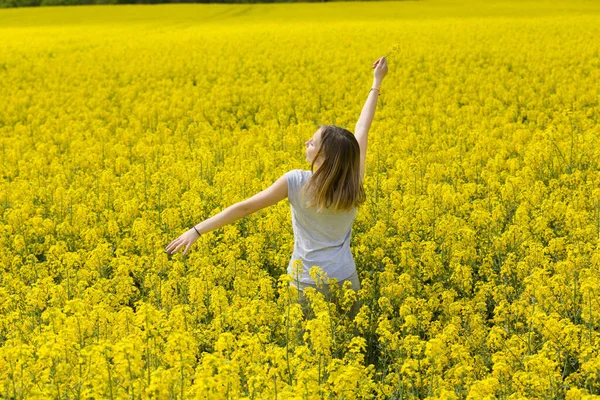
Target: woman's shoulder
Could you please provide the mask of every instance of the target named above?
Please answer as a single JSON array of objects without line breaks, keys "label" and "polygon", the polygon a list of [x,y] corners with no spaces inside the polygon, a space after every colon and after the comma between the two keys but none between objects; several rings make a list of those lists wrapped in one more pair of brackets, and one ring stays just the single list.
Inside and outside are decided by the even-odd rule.
[{"label": "woman's shoulder", "polygon": [[284,174],[290,178],[300,179],[300,180],[309,178],[312,174],[312,171],[308,170],[297,169],[293,169]]},{"label": "woman's shoulder", "polygon": [[312,171],[308,170],[299,170],[300,178],[301,182],[304,183],[312,176]]}]

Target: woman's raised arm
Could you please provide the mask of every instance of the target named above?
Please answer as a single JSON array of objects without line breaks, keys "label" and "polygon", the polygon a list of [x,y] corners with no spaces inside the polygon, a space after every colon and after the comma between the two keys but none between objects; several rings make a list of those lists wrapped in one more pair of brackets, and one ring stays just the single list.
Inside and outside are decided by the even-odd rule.
[{"label": "woman's raised arm", "polygon": [[376,109],[377,99],[379,95],[379,89],[381,86],[383,79],[387,73],[387,61],[384,55],[373,64],[372,68],[375,68],[373,84],[367,99],[355,128],[355,135],[360,147],[361,175],[364,175],[366,158],[366,153],[368,142],[368,134],[374,115]]}]

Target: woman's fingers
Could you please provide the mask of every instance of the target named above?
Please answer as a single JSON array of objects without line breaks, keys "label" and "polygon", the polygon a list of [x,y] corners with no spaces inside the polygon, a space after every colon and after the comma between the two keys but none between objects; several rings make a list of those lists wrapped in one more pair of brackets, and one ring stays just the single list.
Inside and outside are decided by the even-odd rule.
[{"label": "woman's fingers", "polygon": [[379,64],[386,61],[385,56],[380,57],[378,60],[376,60],[372,67],[373,68],[374,68]]},{"label": "woman's fingers", "polygon": [[175,240],[174,240],[170,243],[169,244],[166,248],[165,250],[168,252],[170,248],[174,245],[177,240],[176,238]]},{"label": "woman's fingers", "polygon": [[187,254],[192,244],[192,242],[184,242],[186,241],[182,242],[170,253],[173,254],[174,254],[178,252],[181,247],[186,246],[182,254],[185,255]]},{"label": "woman's fingers", "polygon": [[183,253],[184,255],[188,253],[189,248],[190,248],[194,241],[190,240],[185,240],[182,235],[176,239],[171,242],[165,249],[168,254],[173,254],[178,252],[181,247],[186,246]]},{"label": "woman's fingers", "polygon": [[180,243],[174,250],[173,253],[176,253],[184,244],[185,246],[185,242]]},{"label": "woman's fingers", "polygon": [[172,248],[178,244],[181,239],[181,237],[178,238],[174,240],[167,246],[166,250],[169,254],[170,253]]}]

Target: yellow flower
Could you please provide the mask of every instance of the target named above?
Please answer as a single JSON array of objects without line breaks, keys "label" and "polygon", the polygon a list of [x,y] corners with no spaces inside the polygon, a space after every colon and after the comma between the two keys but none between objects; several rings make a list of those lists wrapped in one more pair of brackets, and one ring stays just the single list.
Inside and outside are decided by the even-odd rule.
[{"label": "yellow flower", "polygon": [[388,56],[399,50],[400,47],[399,44],[394,44],[390,49],[386,55],[384,57],[388,58]]}]

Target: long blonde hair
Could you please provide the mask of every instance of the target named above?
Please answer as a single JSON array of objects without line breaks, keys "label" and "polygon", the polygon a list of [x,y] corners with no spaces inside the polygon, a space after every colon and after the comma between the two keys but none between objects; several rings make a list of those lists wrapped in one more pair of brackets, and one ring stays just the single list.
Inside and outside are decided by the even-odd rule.
[{"label": "long blonde hair", "polygon": [[[317,206],[317,212],[321,213],[325,208],[334,211],[349,211],[363,204],[367,200],[360,173],[360,147],[353,133],[343,128],[333,125],[319,125],[321,132],[321,143],[318,151],[311,165],[311,170],[313,174],[301,190],[302,195],[308,197],[307,207]],[[314,164],[321,154],[323,161],[315,173]]]}]

